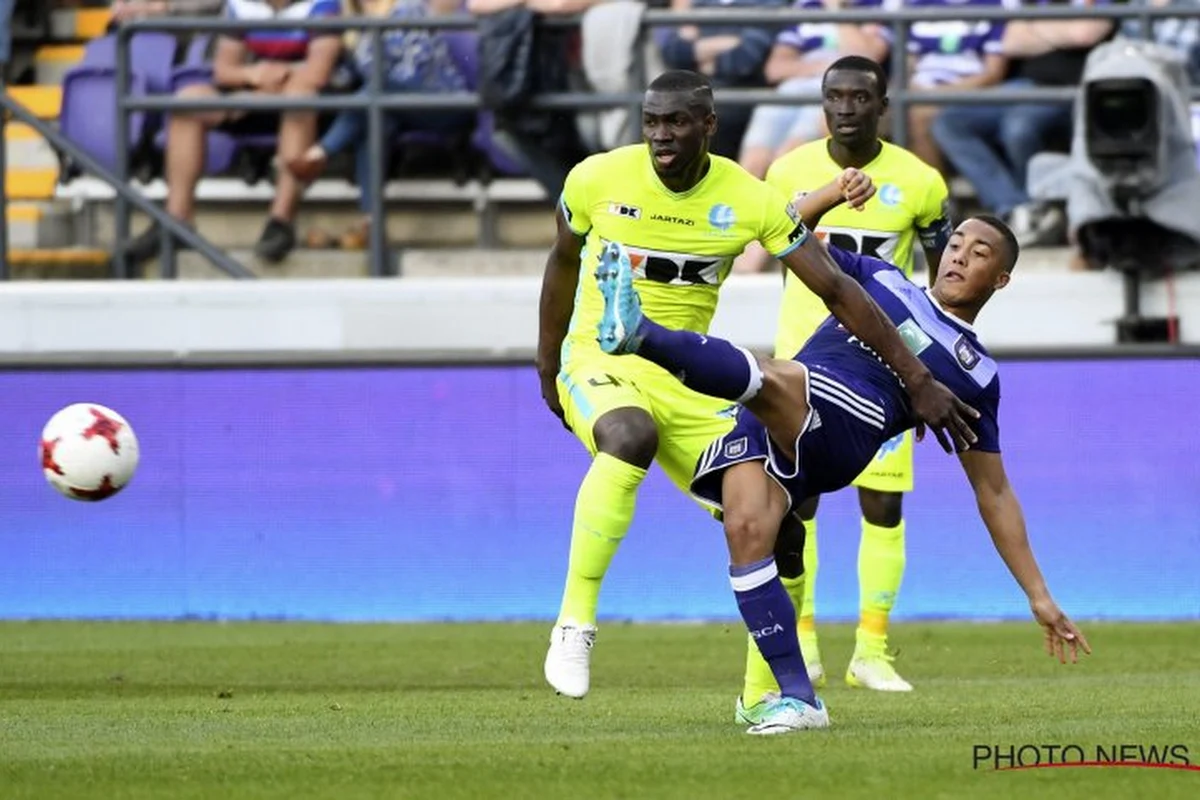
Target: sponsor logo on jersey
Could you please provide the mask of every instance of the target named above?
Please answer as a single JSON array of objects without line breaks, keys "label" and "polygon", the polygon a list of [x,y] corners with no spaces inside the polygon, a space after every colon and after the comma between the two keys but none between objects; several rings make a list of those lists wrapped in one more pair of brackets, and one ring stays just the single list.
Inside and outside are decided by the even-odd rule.
[{"label": "sponsor logo on jersey", "polygon": [[694,227],[695,221],[691,219],[670,215],[657,213],[653,213],[649,216],[651,221],[680,225],[688,227]]},{"label": "sponsor logo on jersey", "polygon": [[635,280],[644,280],[673,285],[705,285],[718,286],[732,267],[732,256],[699,255],[655,250],[626,246]]},{"label": "sponsor logo on jersey", "polygon": [[709,211],[708,216],[708,222],[711,227],[720,232],[724,233],[733,227],[736,222],[736,215],[733,208],[728,205],[719,203],[712,206]]},{"label": "sponsor logo on jersey", "polygon": [[817,231],[818,235],[823,241],[847,251],[870,257],[876,258],[892,263],[900,238],[897,233],[854,228],[821,226]]},{"label": "sponsor logo on jersey", "polygon": [[617,216],[626,217],[635,220],[641,220],[642,210],[638,207],[621,203],[611,202],[608,206],[608,213]]},{"label": "sponsor logo on jersey", "polygon": [[957,360],[963,368],[969,371],[973,369],[980,361],[981,357],[972,345],[965,335],[960,335],[954,343],[954,350]]},{"label": "sponsor logo on jersey", "polygon": [[930,346],[933,342],[932,338],[923,330],[919,326],[914,319],[908,318],[897,327],[902,340],[913,355],[918,355]]},{"label": "sponsor logo on jersey", "polygon": [[792,222],[798,225],[802,222],[802,217],[792,201],[786,204],[785,211]]}]

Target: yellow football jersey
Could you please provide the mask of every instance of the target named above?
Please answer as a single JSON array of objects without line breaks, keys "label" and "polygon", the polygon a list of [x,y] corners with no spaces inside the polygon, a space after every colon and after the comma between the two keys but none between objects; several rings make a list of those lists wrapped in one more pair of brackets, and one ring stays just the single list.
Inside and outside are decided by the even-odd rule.
[{"label": "yellow football jersey", "polygon": [[626,246],[634,269],[635,283],[646,315],[668,328],[706,332],[715,312],[719,287],[729,274],[733,261],[750,241],[759,241],[768,252],[781,257],[800,245],[808,233],[786,194],[750,175],[733,161],[713,155],[705,178],[682,194],[667,189],[655,173],[647,145],[635,144],[592,156],[575,166],[566,179],[560,205],[571,230],[586,237],[573,315],[563,348],[562,362],[599,352],[595,331],[603,309],[603,299],[592,276],[605,242],[616,241]]},{"label": "yellow football jersey", "polygon": [[[899,267],[908,275],[912,274],[915,242],[918,236],[927,248],[943,245],[949,233],[946,184],[940,173],[906,149],[884,142],[879,155],[862,169],[875,183],[876,193],[861,211],[842,205],[825,214],[815,232],[825,241],[846,250],[883,259]],[[829,155],[827,138],[797,148],[774,162],[765,179],[789,197],[814,190],[834,180],[844,170]],[[778,322],[775,351],[777,357],[792,358],[828,314],[825,305],[793,275],[788,273]]]}]

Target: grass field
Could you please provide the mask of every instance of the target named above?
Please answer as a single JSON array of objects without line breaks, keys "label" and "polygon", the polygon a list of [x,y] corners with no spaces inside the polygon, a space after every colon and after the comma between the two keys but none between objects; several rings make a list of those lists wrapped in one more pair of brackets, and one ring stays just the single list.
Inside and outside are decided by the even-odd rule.
[{"label": "grass field", "polygon": [[[505,798],[765,798],[773,796],[848,798],[1200,798],[1200,771],[1116,767],[994,771],[989,764],[973,769],[974,745],[1079,744],[1093,754],[1095,745],[1184,745],[1193,764],[1200,761],[1200,624],[1086,626],[1096,653],[1082,665],[1064,668],[1043,655],[1033,624],[897,626],[898,667],[918,688],[909,696],[884,695],[848,689],[838,680],[823,692],[835,722],[831,730],[764,739],[749,737],[731,720],[742,664],[743,631],[733,626],[603,626],[594,657],[593,693],[582,702],[557,698],[540,681],[547,625],[394,625],[54,623],[0,623],[0,797],[7,798]],[[826,666],[838,673],[849,656],[853,634],[845,625],[824,629]]]}]

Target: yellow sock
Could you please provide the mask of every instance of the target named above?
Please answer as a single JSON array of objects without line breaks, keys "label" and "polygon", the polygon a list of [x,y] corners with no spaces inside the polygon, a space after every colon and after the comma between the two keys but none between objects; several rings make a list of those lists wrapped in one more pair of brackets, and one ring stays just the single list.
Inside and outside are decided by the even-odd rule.
[{"label": "yellow sock", "polygon": [[[797,611],[798,631],[801,638],[801,647],[806,663],[814,663],[803,643],[806,637],[810,638],[815,652],[816,637],[811,612],[812,602],[812,592],[809,587],[814,583],[816,562],[815,539],[815,521],[804,521],[807,536],[804,553],[805,574],[797,578],[780,578]],[[778,683],[752,637],[748,635],[744,682],[742,697],[745,703],[753,705],[766,693],[779,691]]]},{"label": "yellow sock", "polygon": [[890,528],[873,525],[864,519],[858,557],[858,568],[860,591],[860,621],[857,632],[857,651],[882,651],[886,646],[889,616],[901,585],[905,566],[905,524],[903,520],[895,527]]},{"label": "yellow sock", "polygon": [[594,624],[601,584],[611,561],[627,532],[633,517],[637,491],[647,472],[604,453],[599,453],[594,459],[579,488],[575,506],[567,578],[558,619],[559,624],[569,619],[585,624]]},{"label": "yellow sock", "polygon": [[806,664],[816,664],[821,662],[817,633],[815,627],[815,588],[819,562],[817,546],[817,523],[814,519],[804,521],[806,529],[806,538],[803,556],[805,572],[805,579],[802,589],[802,594],[798,599],[797,613],[799,638],[803,656]]}]

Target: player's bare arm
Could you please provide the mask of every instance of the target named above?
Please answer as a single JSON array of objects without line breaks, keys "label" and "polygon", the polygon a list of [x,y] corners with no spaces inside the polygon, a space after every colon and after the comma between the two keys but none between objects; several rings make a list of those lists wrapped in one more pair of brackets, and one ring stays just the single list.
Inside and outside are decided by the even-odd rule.
[{"label": "player's bare arm", "polygon": [[857,282],[842,272],[817,237],[809,235],[803,243],[781,259],[786,267],[823,301],[832,314],[852,333],[875,351],[901,379],[910,397],[916,418],[933,429],[941,446],[948,452],[965,450],[977,440],[967,420],[978,418],[978,413],[960,400],[942,384],[934,379],[931,373],[904,345],[894,325]]},{"label": "player's bare arm", "polygon": [[580,269],[580,255],[585,239],[572,231],[560,207],[556,215],[557,235],[546,262],[539,304],[539,335],[536,360],[543,398],[548,408],[565,423],[564,414],[557,392],[556,377],[560,368],[560,352],[573,310]]},{"label": "player's bare arm", "polygon": [[1090,655],[1091,650],[1086,638],[1053,600],[1030,545],[1021,506],[1009,482],[999,453],[971,451],[960,454],[960,460],[975,493],[978,509],[998,553],[1028,598],[1033,615],[1044,631],[1046,652],[1065,663],[1068,653],[1072,662],[1077,662],[1079,648]]}]

